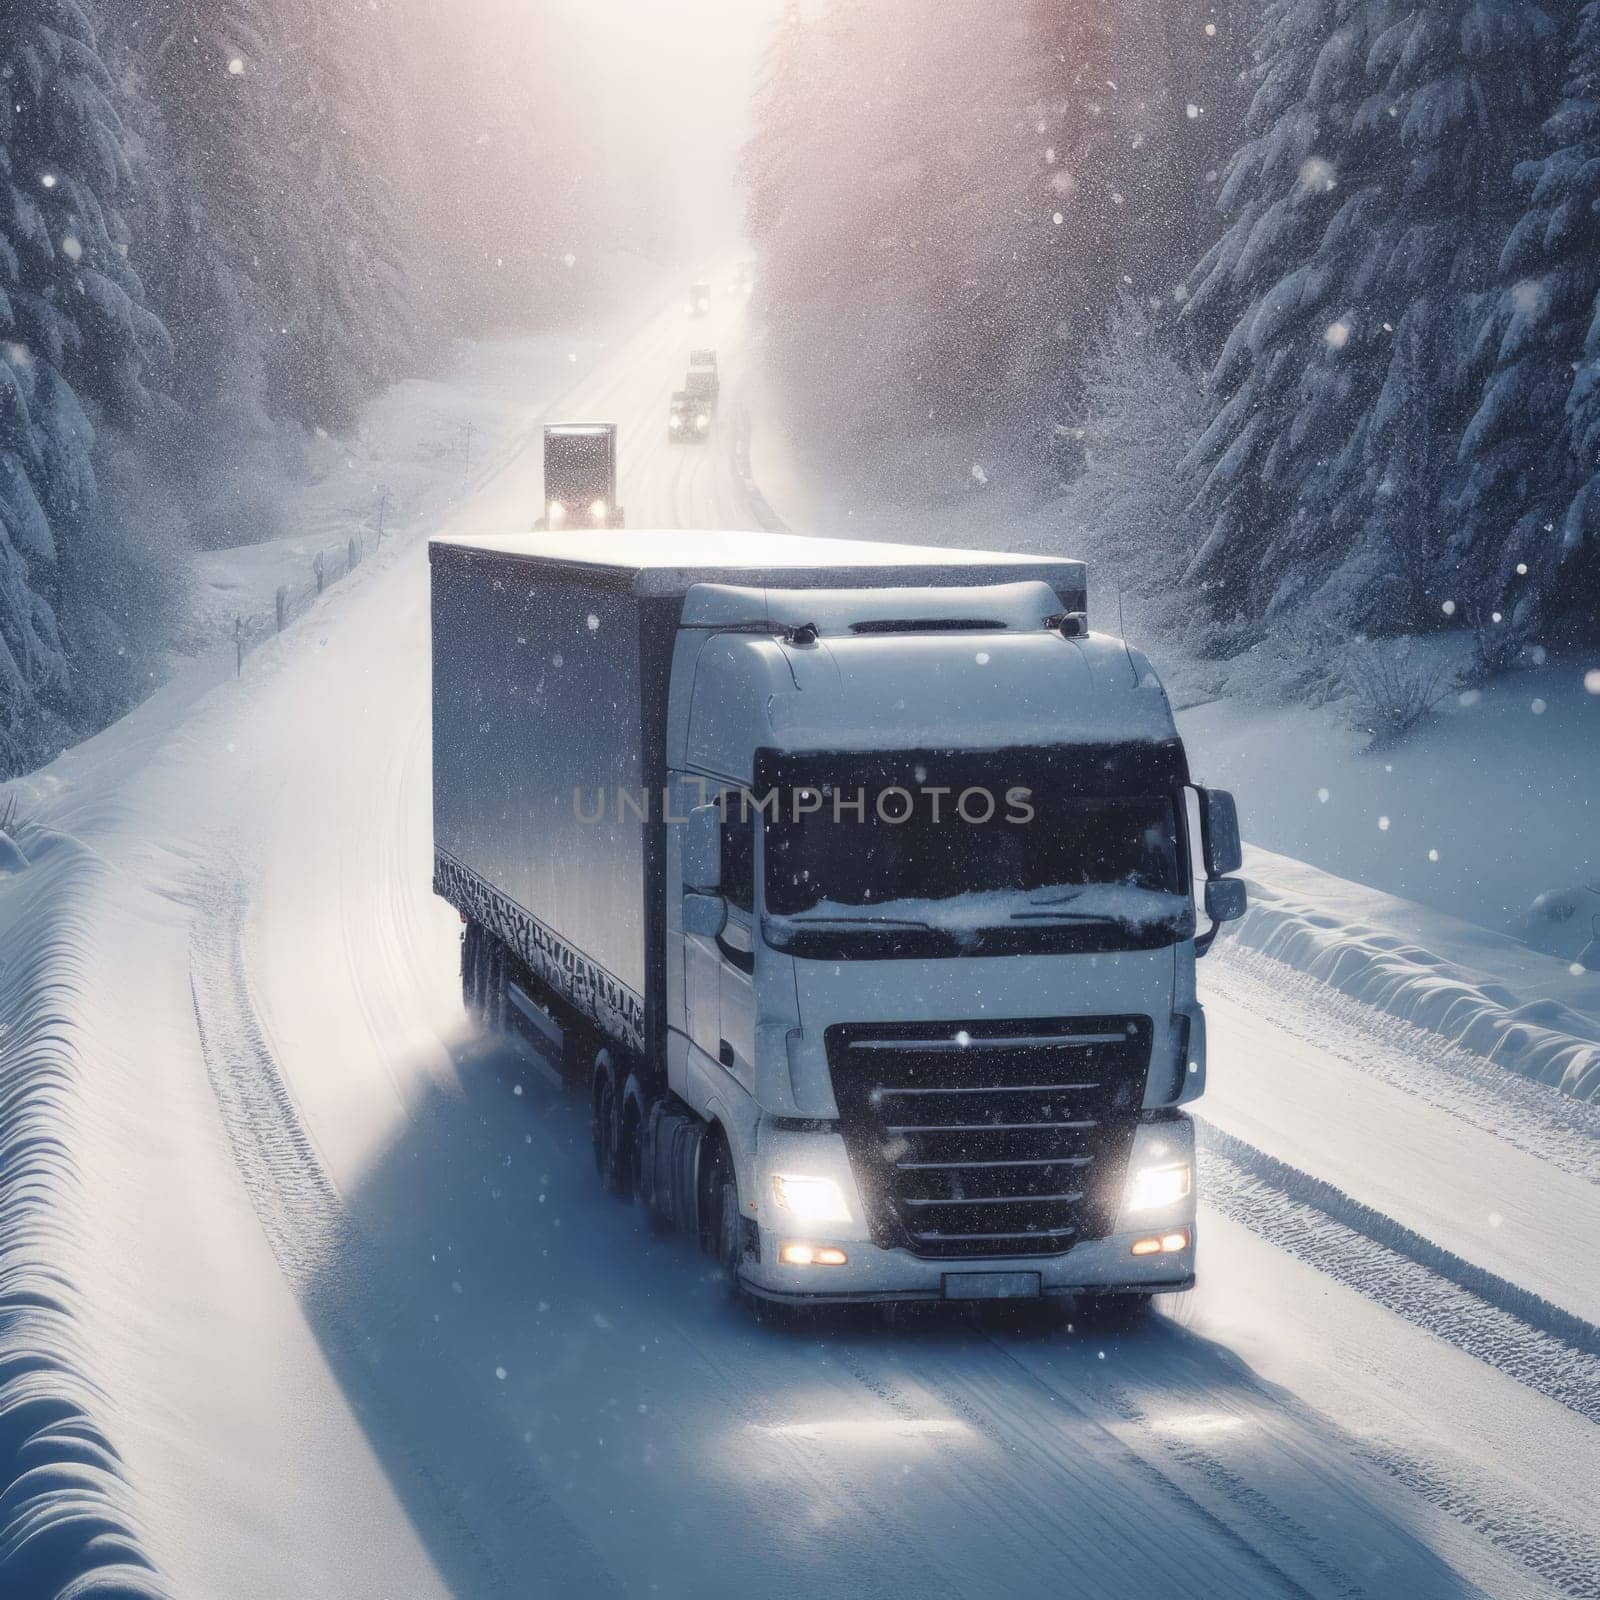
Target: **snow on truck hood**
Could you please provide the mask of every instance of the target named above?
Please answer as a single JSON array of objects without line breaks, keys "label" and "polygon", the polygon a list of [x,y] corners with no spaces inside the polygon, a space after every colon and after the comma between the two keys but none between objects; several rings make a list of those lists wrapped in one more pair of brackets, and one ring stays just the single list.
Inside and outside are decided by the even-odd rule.
[{"label": "snow on truck hood", "polygon": [[765,747],[793,751],[902,749],[953,745],[976,750],[1079,743],[1164,743],[1178,737],[1167,697],[1147,659],[1118,640],[1097,635],[1071,640],[1041,629],[1036,631],[824,636],[814,644],[792,644],[764,635],[712,634],[698,652],[687,756],[693,766],[737,776],[748,770],[752,751]]}]

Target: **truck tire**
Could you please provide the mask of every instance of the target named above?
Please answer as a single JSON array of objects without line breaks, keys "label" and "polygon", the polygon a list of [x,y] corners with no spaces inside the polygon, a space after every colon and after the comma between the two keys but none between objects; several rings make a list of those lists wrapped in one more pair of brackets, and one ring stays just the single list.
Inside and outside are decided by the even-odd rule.
[{"label": "truck tire", "polygon": [[631,1199],[630,1168],[624,1157],[621,1144],[620,1093],[609,1049],[600,1049],[595,1058],[592,1077],[591,1106],[591,1130],[596,1172],[604,1191],[619,1199]]},{"label": "truck tire", "polygon": [[506,1002],[509,952],[502,940],[489,935],[485,941],[487,947],[484,965],[485,977],[483,1012],[485,1026],[493,1033],[504,1032],[506,1024]]},{"label": "truck tire", "polygon": [[482,1019],[480,980],[480,958],[483,939],[483,928],[477,923],[469,920],[464,929],[461,946],[461,973],[463,1006],[469,1021],[475,1026],[480,1024]]},{"label": "truck tire", "polygon": [[725,1141],[720,1132],[708,1141],[702,1179],[700,1215],[700,1242],[706,1253],[716,1260],[726,1277],[726,1287],[731,1297],[742,1298],[739,1271],[743,1256],[742,1212],[736,1173]]}]

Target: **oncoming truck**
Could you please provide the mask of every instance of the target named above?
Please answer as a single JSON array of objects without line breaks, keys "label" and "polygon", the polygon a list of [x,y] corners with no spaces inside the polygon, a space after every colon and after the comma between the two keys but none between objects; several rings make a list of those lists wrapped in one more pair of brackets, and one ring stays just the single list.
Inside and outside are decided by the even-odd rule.
[{"label": "oncoming truck", "polygon": [[[434,888],[462,914],[462,996],[480,1024],[525,1035],[584,1098],[599,1182],[700,1241],[742,1296],[777,1302],[1035,1299],[1123,1314],[1194,1281],[1196,1243],[1192,1123],[1181,1107],[1203,1089],[1206,1039],[1194,968],[1222,922],[1243,913],[1237,824],[1230,796],[1194,787],[1164,690],[1142,654],[1087,627],[1084,566],[1071,560],[751,533],[601,533],[579,544],[548,533],[432,541]],[[1194,900],[1203,863],[1205,930]]]},{"label": "oncoming truck", "polygon": [[543,428],[543,474],[544,512],[535,525],[538,530],[621,528],[625,521],[617,500],[617,426],[612,422],[577,422],[549,424]]}]

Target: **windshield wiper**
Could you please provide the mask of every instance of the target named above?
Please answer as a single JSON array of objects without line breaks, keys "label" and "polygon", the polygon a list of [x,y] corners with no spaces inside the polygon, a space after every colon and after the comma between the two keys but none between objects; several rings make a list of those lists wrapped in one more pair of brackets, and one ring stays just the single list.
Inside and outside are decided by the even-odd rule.
[{"label": "windshield wiper", "polygon": [[1010,920],[1063,920],[1082,923],[1113,923],[1115,919],[1104,914],[1076,911],[1059,904],[1047,904],[1037,908],[1010,912]]},{"label": "windshield wiper", "polygon": [[932,924],[914,919],[870,914],[860,916],[796,914],[782,917],[778,920],[797,926],[810,926],[851,927],[867,924],[902,927],[926,931],[934,931]]}]

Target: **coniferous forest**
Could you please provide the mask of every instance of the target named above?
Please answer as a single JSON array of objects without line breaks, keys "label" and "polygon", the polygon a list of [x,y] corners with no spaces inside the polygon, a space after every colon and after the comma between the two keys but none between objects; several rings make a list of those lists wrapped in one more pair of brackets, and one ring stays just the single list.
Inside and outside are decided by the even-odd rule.
[{"label": "coniferous forest", "polygon": [[540,30],[523,5],[513,48],[500,22],[505,0],[84,0],[7,0],[0,22],[0,547],[0,773],[49,757],[76,734],[105,722],[149,685],[186,548],[233,546],[277,533],[275,497],[307,438],[349,431],[362,402],[399,375],[427,368],[446,337],[575,312],[605,284],[591,265],[618,245],[615,198],[601,172],[574,173],[588,97],[585,72],[560,25]]},{"label": "coniferous forest", "polygon": [[1564,0],[1166,0],[1116,9],[1049,0],[820,0],[791,6],[766,70],[747,168],[771,367],[798,428],[907,499],[916,487],[894,476],[901,446],[941,431],[1043,464],[1064,486],[1077,524],[1098,532],[1136,584],[1178,595],[1217,652],[1244,648],[1270,628],[1317,625],[1377,634],[1503,625],[1506,641],[1594,630],[1600,588],[1600,6]]}]

